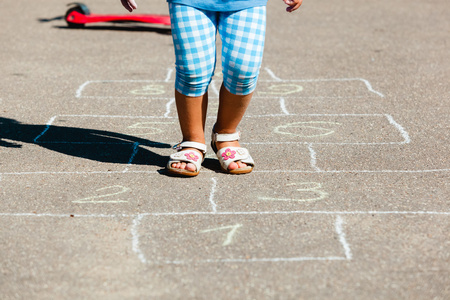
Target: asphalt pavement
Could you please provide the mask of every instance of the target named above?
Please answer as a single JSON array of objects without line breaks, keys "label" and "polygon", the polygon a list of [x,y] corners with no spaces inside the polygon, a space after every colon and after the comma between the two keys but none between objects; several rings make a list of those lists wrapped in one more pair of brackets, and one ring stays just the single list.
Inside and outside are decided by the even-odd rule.
[{"label": "asphalt pavement", "polygon": [[[173,91],[175,77],[172,39],[167,26],[137,23],[93,23],[81,29],[69,28],[64,19],[66,4],[55,0],[29,1],[20,0],[1,5],[0,66],[0,299],[450,299],[450,57],[449,53],[450,7],[446,1],[305,1],[300,11],[288,15],[282,1],[269,1],[265,52],[259,83],[250,107],[240,125],[243,146],[249,149],[257,165],[251,174],[236,176],[223,174],[210,147],[200,175],[194,178],[169,177],[163,169],[180,136]],[[221,75],[219,66],[209,89],[210,100],[207,123],[207,142],[217,111]],[[118,1],[85,1],[92,14],[127,14]],[[138,14],[168,14],[166,1],[139,1]]]}]

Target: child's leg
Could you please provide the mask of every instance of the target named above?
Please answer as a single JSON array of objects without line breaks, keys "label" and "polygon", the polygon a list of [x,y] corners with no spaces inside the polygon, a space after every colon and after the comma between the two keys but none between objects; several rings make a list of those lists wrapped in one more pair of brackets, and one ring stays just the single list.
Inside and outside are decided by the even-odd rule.
[{"label": "child's leg", "polygon": [[[216,13],[205,12],[188,6],[174,4],[170,3],[169,6],[176,61],[176,70],[175,97],[180,125],[183,137],[183,141],[189,141],[205,143],[204,131],[205,125],[208,96],[206,91],[211,80],[215,67]],[[194,164],[178,163],[171,166],[175,168],[185,168],[190,171],[195,171]]]},{"label": "child's leg", "polygon": [[[255,89],[263,54],[265,31],[265,7],[256,7],[228,14],[222,14],[219,23],[219,32],[221,35],[223,44],[222,49],[222,62],[224,82],[221,88],[219,100],[219,110],[214,131],[218,133],[235,133],[238,125],[243,117],[252,97],[254,89]],[[239,141],[231,142],[216,142],[217,149],[230,146],[239,147]],[[244,163],[238,162],[230,164],[229,169],[232,170],[246,166]]]},{"label": "child's leg", "polygon": [[[216,122],[214,126],[214,132],[223,134],[236,133],[237,127],[242,119],[249,104],[253,93],[245,95],[235,95],[231,93],[222,85],[220,90],[219,103],[219,108]],[[225,147],[240,147],[239,141],[233,141],[231,142],[216,142],[216,148],[221,149]],[[238,162],[230,164],[229,169],[233,170],[245,167],[247,165],[239,161]]]},{"label": "child's leg", "polygon": [[[205,144],[205,138],[204,133],[208,100],[208,96],[206,92],[203,96],[195,97],[186,96],[175,90],[175,96],[178,116],[183,138],[183,141],[191,141]],[[196,171],[196,167],[191,163],[180,162],[182,163],[171,164],[175,168],[185,169],[191,171]],[[196,149],[190,149],[193,150],[199,151]]]}]

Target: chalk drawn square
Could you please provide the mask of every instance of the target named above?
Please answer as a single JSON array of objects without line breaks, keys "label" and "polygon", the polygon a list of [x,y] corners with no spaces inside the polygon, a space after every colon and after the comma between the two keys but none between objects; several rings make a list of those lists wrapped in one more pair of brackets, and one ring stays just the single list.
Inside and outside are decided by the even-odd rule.
[{"label": "chalk drawn square", "polygon": [[245,119],[245,125],[250,129],[246,137],[245,142],[253,144],[352,144],[402,144],[409,143],[410,139],[408,133],[390,115],[376,114],[294,114],[282,116],[278,115],[272,116],[250,116]]},{"label": "chalk drawn square", "polygon": [[261,80],[258,82],[258,86],[253,97],[264,97],[269,98],[273,97],[296,98],[329,98],[333,99],[344,98],[361,98],[373,96],[380,98],[385,96],[381,93],[373,89],[371,85],[367,80],[359,78],[342,78],[338,79],[315,79],[293,80]]},{"label": "chalk drawn square", "polygon": [[224,263],[267,262],[318,260],[348,260],[338,239],[338,235],[335,229],[335,218],[331,216],[297,215],[231,215],[198,215],[174,216],[168,215],[160,216],[150,215],[142,217],[138,231],[141,260],[151,264]]},{"label": "chalk drawn square", "polygon": [[[37,173],[22,175],[3,175],[0,182],[1,194],[3,199],[20,199],[20,201],[0,201],[0,213],[32,213],[89,215],[94,214],[128,215],[142,212],[155,213],[211,212],[210,203],[211,180],[207,179],[201,179],[186,184],[185,178],[177,178],[150,174],[142,174],[115,172],[87,173],[80,172],[76,173]],[[167,187],[183,186],[183,193],[175,193],[172,188]]]},{"label": "chalk drawn square", "polygon": [[179,135],[175,128],[178,129],[177,121],[173,119],[161,117],[141,116],[92,115],[62,115],[52,117],[48,123],[46,128],[35,138],[35,142],[39,144],[51,143],[56,144],[82,144],[86,145],[91,144],[116,145],[120,144],[127,145],[139,144],[140,145],[148,145],[163,148],[168,148],[171,146],[165,142],[177,140]]},{"label": "chalk drawn square", "polygon": [[[255,172],[250,176],[242,177],[217,177],[215,193],[213,200],[217,212],[249,212],[257,213],[270,212],[282,214],[305,211],[323,213],[362,211],[401,211],[405,212],[424,211],[450,211],[450,202],[436,199],[447,199],[450,192],[450,186],[446,185],[450,178],[449,172],[444,172],[439,175],[435,173],[426,171],[398,172],[383,171],[367,172],[335,172],[331,171],[317,172],[287,172],[283,170],[275,170],[271,172]],[[238,197],[230,196],[238,190],[242,195]]]},{"label": "chalk drawn square", "polygon": [[[215,193],[214,202],[218,212],[224,211],[271,212],[286,212],[308,210],[332,210],[336,206],[329,207],[335,197],[334,193],[335,188],[331,183],[328,175],[325,180],[322,175],[310,173],[285,172],[289,170],[278,169],[271,172],[256,172],[250,177],[217,178],[217,187]],[[242,196],[238,197],[229,197],[234,191],[238,191],[242,192]],[[346,181],[344,179],[341,184],[345,188]]]},{"label": "chalk drawn square", "polygon": [[102,98],[132,100],[144,100],[166,98],[174,98],[174,83],[161,80],[97,80],[93,81],[88,81],[81,85],[76,92],[76,98],[93,98],[97,99]]},{"label": "chalk drawn square", "polygon": [[443,158],[438,156],[430,155],[433,151],[429,145],[425,145],[421,143],[411,143],[413,144],[401,145],[394,147],[387,145],[341,145],[340,149],[332,148],[327,145],[315,145],[314,147],[317,153],[317,167],[324,171],[334,171],[338,170],[345,171],[360,171],[365,172],[372,171],[389,172],[389,170],[398,170],[398,172],[412,172],[424,170],[424,172],[441,169],[447,171],[450,164],[450,156]]}]

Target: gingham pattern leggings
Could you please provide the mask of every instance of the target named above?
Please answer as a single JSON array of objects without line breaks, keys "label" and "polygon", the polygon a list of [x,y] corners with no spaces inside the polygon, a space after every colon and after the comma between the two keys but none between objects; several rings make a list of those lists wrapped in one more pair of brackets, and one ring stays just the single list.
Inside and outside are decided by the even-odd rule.
[{"label": "gingham pattern leggings", "polygon": [[203,95],[206,91],[214,73],[216,61],[216,32],[219,32],[222,42],[222,68],[224,84],[228,91],[236,95],[247,95],[255,89],[263,54],[266,18],[266,7],[262,6],[231,12],[220,12],[206,11],[183,5],[169,3],[169,7],[176,60],[176,79],[175,88],[183,95],[195,97]]}]

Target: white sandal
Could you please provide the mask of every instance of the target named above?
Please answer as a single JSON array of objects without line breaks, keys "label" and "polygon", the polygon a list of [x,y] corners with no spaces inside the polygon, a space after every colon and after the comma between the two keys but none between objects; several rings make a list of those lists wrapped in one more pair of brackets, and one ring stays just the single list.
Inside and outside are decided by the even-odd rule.
[{"label": "white sandal", "polygon": [[[166,167],[168,172],[175,175],[188,176],[197,176],[200,171],[202,163],[204,160],[207,148],[205,144],[200,143],[196,142],[186,141],[182,142],[174,147],[179,151],[171,155]],[[185,169],[181,169],[172,167],[172,163],[177,163],[182,162],[191,163],[195,165],[197,171],[190,171]],[[184,148],[194,148],[200,151],[203,155],[203,157],[200,157],[199,153],[190,149],[188,150],[181,150]]]},{"label": "white sandal", "polygon": [[[236,132],[231,134],[224,134],[214,133],[214,129],[212,133],[211,144],[212,148],[216,154],[221,166],[222,171],[231,174],[243,174],[250,173],[253,169],[255,164],[247,149],[240,147],[225,147],[218,150],[216,146],[216,142],[223,142],[238,141],[240,138],[240,132]],[[248,165],[247,167],[230,170],[228,168],[231,163],[236,161],[240,161]]]}]

